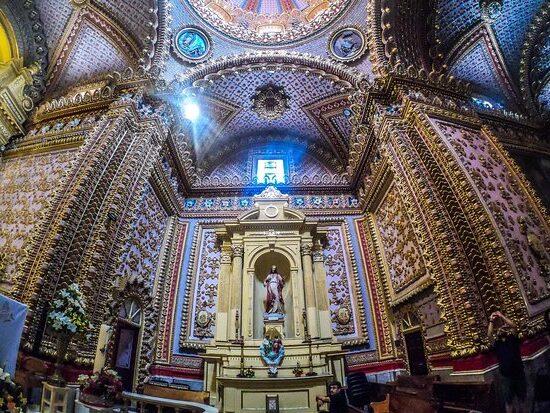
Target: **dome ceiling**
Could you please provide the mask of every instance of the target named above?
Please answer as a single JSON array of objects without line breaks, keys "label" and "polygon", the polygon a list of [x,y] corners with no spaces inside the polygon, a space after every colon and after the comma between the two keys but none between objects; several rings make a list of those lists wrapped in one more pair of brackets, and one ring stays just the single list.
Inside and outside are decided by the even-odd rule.
[{"label": "dome ceiling", "polygon": [[187,0],[192,8],[204,21],[217,30],[228,36],[241,41],[262,45],[278,45],[302,40],[333,23],[352,2],[352,0]]}]

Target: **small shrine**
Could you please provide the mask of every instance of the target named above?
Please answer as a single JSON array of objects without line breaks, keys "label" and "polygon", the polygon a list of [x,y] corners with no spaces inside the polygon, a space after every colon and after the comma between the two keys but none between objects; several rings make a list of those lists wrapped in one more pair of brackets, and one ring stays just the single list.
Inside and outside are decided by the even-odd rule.
[{"label": "small shrine", "polygon": [[267,397],[281,409],[302,412],[316,411],[315,396],[326,392],[326,383],[334,379],[342,381],[344,373],[343,352],[332,333],[324,262],[312,259],[313,252],[321,251],[324,231],[317,221],[308,219],[300,212],[288,207],[288,197],[273,187],[269,187],[254,198],[254,207],[235,220],[226,222],[223,229],[216,231],[222,250],[219,279],[219,293],[216,317],[217,325],[214,341],[205,350],[205,389],[210,392],[211,402],[227,412],[241,412],[266,406]]}]

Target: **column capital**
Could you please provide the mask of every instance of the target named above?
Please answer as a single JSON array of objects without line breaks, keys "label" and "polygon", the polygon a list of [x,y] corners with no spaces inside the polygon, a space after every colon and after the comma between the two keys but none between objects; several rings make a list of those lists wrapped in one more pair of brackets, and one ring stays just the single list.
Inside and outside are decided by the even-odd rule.
[{"label": "column capital", "polygon": [[223,264],[230,264],[231,262],[231,255],[229,251],[222,251],[220,258],[220,263]]},{"label": "column capital", "polygon": [[311,243],[303,242],[305,243],[301,243],[301,252],[302,256],[307,255],[311,255],[312,253],[312,245]]},{"label": "column capital", "polygon": [[243,255],[244,249],[242,244],[232,244],[231,246],[232,252],[234,257],[242,257]]},{"label": "column capital", "polygon": [[325,258],[322,250],[318,249],[317,249],[313,251],[313,261],[316,262],[324,262]]}]

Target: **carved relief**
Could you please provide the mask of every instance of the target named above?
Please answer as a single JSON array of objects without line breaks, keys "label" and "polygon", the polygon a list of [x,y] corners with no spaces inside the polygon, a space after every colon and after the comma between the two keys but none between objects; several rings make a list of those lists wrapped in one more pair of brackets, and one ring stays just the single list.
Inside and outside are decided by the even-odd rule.
[{"label": "carved relief", "polygon": [[200,242],[198,261],[194,283],[194,291],[192,300],[193,304],[191,326],[189,338],[192,340],[206,340],[214,337],[215,327],[215,319],[217,299],[217,293],[221,253],[218,246],[216,234],[214,229],[204,229],[202,232],[202,238]]},{"label": "carved relief", "polygon": [[59,184],[65,171],[70,167],[70,163],[75,155],[75,151],[64,151],[9,159],[0,163],[0,215],[2,219],[0,223],[0,252],[4,275],[0,282],[0,290],[7,290],[11,289],[17,269],[32,230],[39,220],[42,212],[48,205],[53,191]]},{"label": "carved relief", "polygon": [[394,184],[388,192],[384,200],[375,215],[375,217],[384,251],[389,272],[389,277],[392,287],[396,293],[401,291],[406,287],[422,277],[426,272],[426,267],[408,216],[399,195],[397,187]]},{"label": "carved relief", "polygon": [[442,122],[437,122],[438,127],[446,138],[448,143],[454,150],[481,194],[483,201],[493,217],[513,259],[528,300],[532,305],[550,296],[549,286],[550,276],[547,267],[550,257],[550,244],[544,220],[525,195],[519,177],[511,172],[511,167],[505,163],[495,147],[491,145],[488,139],[475,130],[461,128]]},{"label": "carved relief", "polygon": [[156,195],[149,184],[147,184],[139,202],[138,209],[131,225],[130,235],[126,242],[120,265],[117,270],[117,275],[122,276],[133,276],[143,278],[149,286],[154,286],[155,280],[155,274],[158,261],[164,233],[166,226],[167,215]]},{"label": "carved relief", "polygon": [[324,251],[328,291],[333,331],[336,336],[343,336],[356,334],[355,325],[355,317],[354,310],[352,306],[353,295],[351,287],[349,268],[344,249],[344,240],[340,227],[332,227],[327,233],[327,244]]}]

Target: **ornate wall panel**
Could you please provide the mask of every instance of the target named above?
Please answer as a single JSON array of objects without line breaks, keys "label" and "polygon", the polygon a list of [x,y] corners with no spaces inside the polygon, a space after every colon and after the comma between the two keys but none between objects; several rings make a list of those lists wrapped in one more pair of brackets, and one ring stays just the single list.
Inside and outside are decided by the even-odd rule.
[{"label": "ornate wall panel", "polygon": [[170,241],[167,249],[165,271],[161,273],[155,298],[159,303],[159,315],[155,359],[155,363],[160,364],[170,363],[172,359],[172,350],[174,346],[174,327],[176,315],[176,299],[179,288],[180,274],[182,269],[183,251],[187,237],[188,227],[188,223],[176,221],[169,225],[168,234]]},{"label": "ornate wall panel", "polygon": [[479,131],[442,122],[434,121],[446,140],[446,144],[453,149],[479,192],[484,203],[491,214],[513,260],[516,272],[520,279],[527,299],[530,304],[536,304],[550,296],[548,285],[550,277],[549,225],[532,199],[525,190],[523,179],[514,171],[514,167],[501,153],[490,137]]},{"label": "ornate wall panel", "polygon": [[[329,195],[294,195],[290,196],[290,207],[302,210],[306,213],[317,214],[327,213],[336,214],[342,214],[343,210],[350,213],[357,213],[359,205],[358,200],[354,195],[349,194]],[[207,215],[211,214],[215,215],[221,212],[242,212],[250,209],[253,205],[253,201],[252,196],[240,196],[238,197],[204,197],[198,198],[190,197],[185,199],[184,204],[184,213]],[[258,187],[258,193],[266,187]]]},{"label": "ornate wall panel", "polygon": [[366,325],[363,304],[357,278],[357,273],[351,260],[355,258],[349,255],[354,253],[346,239],[348,236],[343,226],[333,226],[328,228],[327,237],[327,242],[324,248],[325,263],[330,311],[331,315],[333,332],[335,336],[347,340],[353,337],[366,337]]},{"label": "ornate wall panel", "polygon": [[550,188],[550,156],[544,156],[540,154],[531,154],[527,153],[511,152],[511,154],[514,159],[521,167],[523,172],[529,180],[531,184],[537,192],[537,194],[541,199],[548,213],[550,211],[550,191],[547,190]]},{"label": "ornate wall panel", "polygon": [[180,347],[190,347],[208,344],[214,336],[216,321],[217,292],[221,253],[217,241],[215,229],[197,226],[194,241],[196,248],[190,261],[187,276],[186,296],[182,310],[182,330],[180,334]]},{"label": "ornate wall panel", "polygon": [[39,10],[41,19],[45,27],[44,29],[47,37],[47,44],[52,56],[59,45],[59,41],[65,29],[74,8],[70,1],[62,0],[38,0],[35,2],[38,10]]},{"label": "ornate wall panel", "polygon": [[0,290],[8,291],[12,288],[15,275],[18,269],[33,229],[38,222],[44,210],[51,200],[53,191],[61,184],[64,174],[70,167],[71,162],[76,155],[76,150],[67,150],[38,155],[23,156],[0,161]]},{"label": "ornate wall panel", "polygon": [[[109,110],[96,125],[95,129],[81,150],[66,182],[52,202],[52,207],[31,247],[28,259],[24,264],[23,276],[18,280],[16,298],[34,308],[35,312],[27,318],[27,332],[25,338],[27,346],[38,345],[43,331],[41,315],[51,297],[57,289],[72,281],[79,281],[88,304],[92,323],[99,325],[103,320],[118,261],[123,252],[122,248],[152,164],[159,155],[161,135],[165,132],[162,120],[163,108],[147,105],[139,94],[126,94],[110,106]],[[81,362],[90,362],[93,358],[98,331],[93,330],[92,339],[80,342],[79,357]],[[42,351],[50,352],[52,348],[51,341],[41,339]],[[50,286],[47,293],[37,294],[43,284]]]},{"label": "ornate wall panel", "polygon": [[[438,296],[442,318],[446,321],[447,335],[447,343],[456,355],[465,355],[474,353],[480,349],[481,341],[478,332],[485,329],[484,314],[484,300],[491,300],[492,291],[483,290],[484,296],[476,283],[473,268],[479,269],[479,249],[478,244],[468,236],[467,223],[454,195],[422,138],[417,131],[399,122],[393,120],[387,124],[388,142],[383,146],[382,154],[389,159],[393,175],[401,196],[408,197],[408,204],[413,205],[416,201],[420,206],[419,214],[424,222],[429,223],[430,232],[424,234],[428,245],[422,249],[430,266],[429,271],[435,282],[435,292]],[[461,232],[452,228],[464,228]],[[389,301],[389,290],[385,292]]]},{"label": "ornate wall panel", "polygon": [[130,234],[124,247],[124,252],[120,259],[121,263],[117,270],[117,276],[139,277],[144,279],[151,286],[155,285],[155,279],[158,261],[166,226],[167,214],[149,183],[147,184],[140,198],[137,211],[131,225]]},{"label": "ornate wall panel", "polygon": [[355,223],[359,239],[366,274],[368,291],[370,297],[371,309],[374,325],[376,340],[376,346],[377,354],[379,359],[385,359],[394,357],[394,340],[391,327],[390,312],[384,294],[384,289],[382,285],[383,269],[377,263],[377,254],[380,258],[380,249],[374,244],[372,235],[375,231],[375,226],[373,217],[369,214],[365,219],[356,220]]},{"label": "ornate wall panel", "polygon": [[411,284],[423,277],[427,271],[424,260],[419,248],[417,238],[412,227],[412,225],[399,195],[397,186],[393,185],[389,190],[375,214],[375,218],[384,252],[389,272],[389,279],[394,296]]}]

